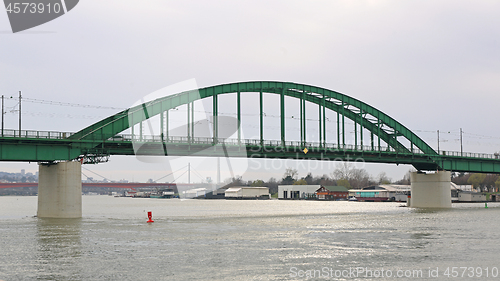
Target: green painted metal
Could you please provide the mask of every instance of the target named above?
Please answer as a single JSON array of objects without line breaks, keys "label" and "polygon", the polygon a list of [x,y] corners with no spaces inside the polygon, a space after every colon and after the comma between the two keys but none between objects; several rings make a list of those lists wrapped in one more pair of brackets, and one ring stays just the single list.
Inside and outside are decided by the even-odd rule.
[{"label": "green painted metal", "polygon": [[299,110],[300,132],[300,139],[301,145],[303,145],[304,139],[303,122],[303,107],[302,98],[300,98],[299,101]]},{"label": "green painted metal", "polygon": [[301,145],[304,146],[307,141],[306,132],[306,115],[305,102],[305,98],[304,100],[305,93],[302,93],[301,97],[299,98],[300,106],[300,119],[301,139]]},{"label": "green painted metal", "polygon": [[191,129],[191,136],[194,137],[195,137],[195,129],[194,114],[195,110],[194,106],[194,102],[192,102],[191,105],[191,124],[192,122]]},{"label": "green painted metal", "polygon": [[166,136],[167,141],[169,138],[169,111],[167,111],[169,110],[165,111],[165,115],[166,131],[165,130]]},{"label": "green painted metal", "polygon": [[163,140],[164,138],[164,116],[165,112],[163,111],[161,111],[160,114],[160,133],[162,137]]},{"label": "green painted metal", "polygon": [[280,125],[281,131],[281,138],[282,146],[284,146],[285,138],[285,96],[284,96],[286,89],[286,87],[281,87],[283,88],[279,89],[280,95],[280,119],[281,127]]},{"label": "green painted metal", "polygon": [[187,129],[187,136],[188,142],[190,142],[191,136],[191,130],[190,125],[191,127],[190,112],[190,103],[187,103],[187,127],[186,125]]},{"label": "green painted metal", "polygon": [[218,94],[214,94],[213,97],[213,133],[214,143],[216,143],[216,141],[218,138]]},{"label": "green painted metal", "polygon": [[260,143],[262,144],[264,139],[263,130],[263,97],[263,93],[264,92],[260,91],[260,97],[259,95],[260,103],[260,137]]},{"label": "green painted metal", "polygon": [[340,111],[337,111],[337,142],[338,144],[342,143],[340,141]]},{"label": "green painted metal", "polygon": [[[360,136],[361,146],[365,145],[364,144],[363,139],[363,122],[360,122]],[[364,118],[363,115],[363,111],[361,108],[360,113],[360,120]]]},{"label": "green painted metal", "polygon": [[345,106],[343,100],[342,102],[342,113],[341,111],[342,119],[342,145],[345,146]]},{"label": "green painted metal", "polygon": [[142,120],[139,124],[140,132],[140,140],[143,140],[143,124]]},{"label": "green painted metal", "polygon": [[[158,99],[143,105],[139,105],[109,117],[86,128],[75,134],[71,138],[90,139],[101,139],[112,136],[130,127],[129,120],[133,123],[143,121],[146,117],[144,111],[152,116],[160,113],[160,109],[167,110],[198,99],[213,97],[214,111],[214,138],[218,140],[218,95],[227,93],[246,92],[262,92],[280,94],[281,130],[281,141],[285,143],[285,96],[299,98],[303,96],[305,100],[319,105],[324,98],[326,107],[340,113],[342,120],[342,144],[345,144],[345,118],[348,118],[372,132],[377,132],[377,137],[399,152],[408,152],[408,149],[394,139],[395,132],[405,137],[413,144],[425,153],[430,154],[437,154],[434,150],[408,129],[394,119],[370,106],[354,98],[326,89],[302,84],[266,81],[260,82],[247,82],[227,84],[204,88]],[[372,119],[364,117],[358,118],[361,107]]]},{"label": "green painted metal", "polygon": [[[196,138],[190,143],[186,137],[175,141],[164,142],[158,137],[140,142],[144,149],[141,150],[141,155],[157,155],[158,147],[163,145],[165,149],[165,155],[176,156],[204,156],[225,157],[229,151],[238,151],[243,147],[247,152],[247,157],[256,158],[265,158],[334,161],[353,161],[361,159],[366,162],[400,164],[409,164],[421,167],[422,170],[433,170],[442,169],[461,172],[500,173],[500,160],[494,155],[465,154],[461,157],[459,152],[443,155],[431,155],[411,153],[400,153],[384,147],[379,151],[371,151],[356,149],[353,144],[344,146],[330,144],[326,147],[322,147],[318,144],[314,146],[309,146],[307,154],[302,151],[303,147],[300,142],[286,142],[285,146],[281,146],[281,141],[267,141],[262,145],[259,140],[241,140],[243,145],[239,144],[237,140],[224,140],[213,146],[213,138]],[[43,138],[24,138],[20,141],[19,137],[2,138],[0,144],[0,157],[2,161],[51,161],[76,159],[87,153],[88,158],[95,158],[112,155],[136,155],[133,144],[131,135],[123,135],[119,138],[104,141],[96,148],[96,141],[72,141],[67,138],[51,139]],[[85,163],[92,163],[90,159]]]},{"label": "green painted metal", "polygon": [[[315,155],[324,155],[339,156],[341,160],[354,155],[370,162],[412,164],[418,169],[442,169],[455,171],[488,172],[500,172],[500,160],[456,155],[440,155],[415,134],[391,117],[369,105],[351,97],[323,88],[288,82],[259,81],[224,84],[185,92],[165,97],[133,107],[106,118],[68,137],[57,139],[24,138],[6,137],[0,138],[0,161],[50,161],[75,159],[94,149],[103,154],[112,154],[131,155],[130,142],[114,140],[119,133],[131,127],[134,136],[134,125],[139,124],[139,139],[143,141],[142,122],[158,114],[165,114],[168,140],[168,111],[182,105],[192,103],[197,100],[211,97],[213,101],[213,137],[209,145],[214,145],[221,141],[218,136],[218,94],[238,93],[238,122],[241,121],[240,94],[246,92],[260,92],[260,139],[256,145],[243,144],[248,151],[253,151],[252,157],[266,157],[285,158],[297,152],[297,159],[310,159]],[[260,156],[255,149],[264,147],[263,116],[263,93],[280,94],[281,132],[280,143],[271,145],[274,149],[270,152],[263,151]],[[303,137],[299,145],[287,144],[285,133],[285,96],[299,99],[302,108],[301,119]],[[308,147],[310,153],[300,154],[306,141],[305,110],[306,101],[319,105],[320,130],[320,147]],[[337,142],[336,151],[330,151],[331,144],[326,143],[326,108],[337,112]],[[355,146],[349,150],[345,140],[345,117],[355,122]],[[364,128],[371,133],[371,150],[363,146],[363,132]],[[199,146],[188,140],[194,137],[194,126],[191,126],[186,143],[190,145],[188,151]],[[411,144],[406,148],[397,138],[404,138]],[[188,109],[188,119],[194,120],[194,111],[191,105],[191,117]],[[359,125],[361,147],[358,146],[357,133]],[[374,147],[374,136],[378,137],[378,148]],[[381,141],[388,145],[384,149],[381,145]],[[276,152],[279,147],[283,149],[282,153]],[[239,136],[238,147],[243,142]],[[182,147],[184,143],[180,142],[177,146]],[[322,137],[325,146],[321,146]],[[321,124],[324,128],[321,135]],[[183,153],[180,148],[179,155]],[[419,149],[414,153],[414,148]]]},{"label": "green painted metal", "polygon": [[238,128],[237,126],[238,141],[240,144],[241,140],[241,94],[238,90],[237,95],[237,122],[238,120],[237,124]]},{"label": "green painted metal", "polygon": [[358,138],[357,128],[359,121],[358,115],[356,113],[355,117],[354,122],[355,120],[354,125],[354,130],[355,144],[356,149],[358,144],[357,140]]},{"label": "green painted metal", "polygon": [[325,102],[325,98],[324,96],[322,101],[323,115],[323,145],[326,146],[326,119],[326,111]]},{"label": "green painted metal", "polygon": [[322,141],[322,119],[321,104],[319,104],[318,107],[318,123],[319,121],[318,128],[319,135],[318,139],[320,143],[320,147],[321,147]]}]

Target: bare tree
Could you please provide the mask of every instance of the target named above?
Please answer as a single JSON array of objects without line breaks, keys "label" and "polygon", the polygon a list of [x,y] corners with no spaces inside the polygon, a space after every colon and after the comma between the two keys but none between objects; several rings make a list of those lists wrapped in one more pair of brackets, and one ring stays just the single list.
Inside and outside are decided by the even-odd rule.
[{"label": "bare tree", "polygon": [[246,184],[245,182],[244,184],[242,177],[238,175],[234,176],[236,177],[226,179],[224,182],[224,184],[223,188],[228,188],[234,186],[245,186]]},{"label": "bare tree", "polygon": [[291,185],[297,180],[296,178],[298,174],[298,171],[295,169],[291,168],[287,168],[282,179],[281,184],[286,185]]},{"label": "bare tree", "polygon": [[354,169],[353,171],[353,175],[350,181],[349,181],[352,187],[356,189],[366,187],[371,185],[374,184],[374,183],[369,174],[365,169]]},{"label": "bare tree", "polygon": [[271,177],[268,181],[266,185],[268,188],[269,186],[269,191],[272,195],[273,194],[278,192],[278,181],[273,177]]},{"label": "bare tree", "polygon": [[377,177],[378,184],[390,184],[392,181],[392,179],[388,177],[386,173],[385,172],[381,172]]},{"label": "bare tree", "polygon": [[298,174],[298,170],[296,169],[290,168],[286,168],[286,170],[284,174],[284,178],[288,177],[289,176],[294,179],[296,179],[296,178]]},{"label": "bare tree", "polygon": [[346,162],[342,162],[337,164],[335,169],[331,174],[332,178],[335,180],[339,180],[343,179],[348,180],[352,178],[354,167],[351,163]]},{"label": "bare tree", "polygon": [[417,171],[413,168],[410,168],[406,174],[405,174],[401,180],[395,182],[395,184],[404,185],[410,185],[411,183],[411,173]]},{"label": "bare tree", "polygon": [[360,188],[368,186],[374,183],[367,171],[364,169],[356,169],[351,163],[343,162],[336,165],[336,169],[331,174],[334,180],[338,182],[345,182],[342,180],[347,180],[352,188]]}]

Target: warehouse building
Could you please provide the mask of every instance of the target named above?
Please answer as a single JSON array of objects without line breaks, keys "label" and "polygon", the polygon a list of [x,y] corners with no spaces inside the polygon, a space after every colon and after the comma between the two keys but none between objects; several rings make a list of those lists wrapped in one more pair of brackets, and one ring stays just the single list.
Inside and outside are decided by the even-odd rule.
[{"label": "warehouse building", "polygon": [[228,199],[268,199],[270,198],[269,189],[268,187],[252,187],[242,186],[240,187],[232,187],[228,188],[225,192],[225,198]]},{"label": "warehouse building", "polygon": [[468,191],[462,191],[458,193],[458,201],[461,202],[485,202],[486,200],[486,195],[481,193],[474,192]]}]

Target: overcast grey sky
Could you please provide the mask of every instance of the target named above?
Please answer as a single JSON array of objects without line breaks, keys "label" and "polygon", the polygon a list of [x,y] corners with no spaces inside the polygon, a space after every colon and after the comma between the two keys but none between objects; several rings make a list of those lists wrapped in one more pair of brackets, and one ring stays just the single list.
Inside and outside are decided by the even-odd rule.
[{"label": "overcast grey sky", "polygon": [[[500,150],[499,108],[500,98],[500,1],[245,1],[83,0],[67,14],[48,23],[20,33],[12,34],[6,12],[0,12],[0,91],[1,95],[17,97],[17,91],[22,90],[25,98],[126,108],[141,98],[161,88],[193,78],[199,87],[242,81],[259,80],[291,81],[335,90],[370,104],[391,116],[419,135],[433,147],[437,149],[437,130],[442,131],[440,149],[460,151],[459,130],[464,130],[464,151],[492,153]],[[40,104],[25,102],[23,106],[23,129],[65,131],[76,131],[118,111],[118,109],[103,110]],[[112,156],[110,163],[84,167],[112,179],[126,178],[138,181],[164,176],[166,164],[145,164],[132,157]],[[385,170],[394,180],[400,179],[410,167],[368,163],[365,167],[373,176]],[[254,169],[242,175],[244,179],[281,177],[284,167],[275,173]],[[14,172],[24,168],[35,173],[36,164],[2,162],[0,170]],[[315,174],[328,173],[334,166],[320,168],[299,165],[299,176],[305,176],[309,170]],[[6,128],[18,128],[17,116],[15,112],[6,114]],[[6,100],[6,107],[14,109],[15,100]],[[199,166],[201,177],[216,176],[205,174]]]}]

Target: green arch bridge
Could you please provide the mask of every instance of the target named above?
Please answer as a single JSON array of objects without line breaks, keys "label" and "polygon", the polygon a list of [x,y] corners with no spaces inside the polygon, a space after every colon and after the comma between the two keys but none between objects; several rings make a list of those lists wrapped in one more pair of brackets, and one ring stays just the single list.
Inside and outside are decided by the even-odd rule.
[{"label": "green arch bridge", "polygon": [[[363,102],[349,96],[330,90],[313,86],[288,82],[254,81],[218,85],[171,95],[138,105],[108,117],[75,133],[7,130],[3,130],[0,139],[0,161],[51,162],[78,160],[84,163],[97,163],[107,161],[110,155],[128,155],[211,156],[218,157],[231,156],[235,151],[239,157],[334,161],[338,160],[351,161],[360,160],[377,163],[411,164],[418,170],[442,170],[464,172],[500,173],[500,157],[495,154],[486,154],[451,152],[437,152],[409,129],[385,113]],[[259,139],[245,139],[241,137],[241,93],[259,93],[260,114],[258,119],[260,131]],[[237,137],[230,139],[220,134],[219,96],[224,94],[236,94],[237,100],[236,107]],[[280,140],[268,140],[264,139],[263,113],[264,93],[279,95],[279,105],[276,109],[280,116]],[[212,114],[211,137],[195,137],[194,126],[188,119],[194,120],[194,102],[201,99],[211,99],[213,107]],[[285,96],[298,99],[300,106],[300,140],[288,140],[285,131]],[[188,111],[187,133],[185,137],[177,137],[169,136],[168,121],[170,111],[181,105],[187,105]],[[318,111],[319,142],[307,142],[306,113],[306,101],[317,105]],[[336,140],[327,140],[326,110],[333,111],[336,116]],[[155,117],[160,119],[159,135],[142,135],[142,126],[149,119]],[[354,143],[346,144],[346,119],[354,122]],[[132,134],[119,134],[128,129]],[[141,127],[136,135],[134,130],[136,126]]]}]

